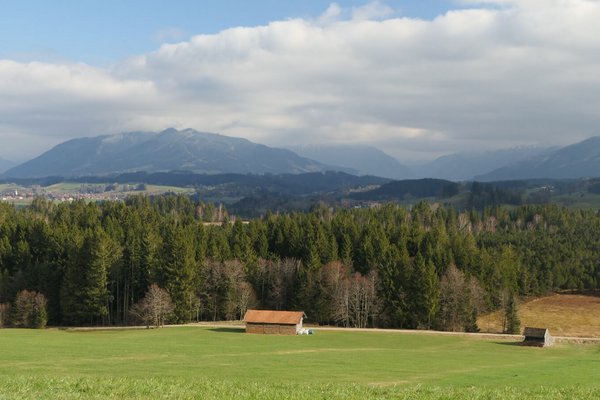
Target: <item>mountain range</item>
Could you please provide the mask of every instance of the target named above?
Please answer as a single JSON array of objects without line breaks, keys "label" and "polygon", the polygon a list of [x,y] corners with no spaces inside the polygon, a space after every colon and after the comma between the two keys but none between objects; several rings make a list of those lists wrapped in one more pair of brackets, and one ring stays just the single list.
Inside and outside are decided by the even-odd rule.
[{"label": "mountain range", "polygon": [[596,177],[600,176],[600,137],[592,137],[584,141],[551,151],[540,154],[503,167],[482,175],[476,177],[477,180],[488,181],[526,179],[548,178],[559,179],[573,179],[587,177]]},{"label": "mountain range", "polygon": [[306,158],[301,157],[289,150],[273,148],[243,139],[210,133],[200,132],[191,129],[179,130],[171,128],[160,132],[134,132],[86,138],[73,139],[60,144],[37,157],[7,171],[4,175],[16,178],[51,176],[76,176],[97,175],[141,171],[149,172],[183,170],[198,173],[253,173],[257,174],[272,173],[296,173],[317,172],[336,169]]},{"label": "mountain range", "polygon": [[556,148],[531,147],[519,147],[481,152],[464,152],[451,154],[442,156],[428,163],[414,166],[412,168],[416,176],[420,178],[434,178],[460,181],[473,180],[476,176],[480,176],[510,165],[514,165],[518,163],[532,158],[549,154],[556,150]]},{"label": "mountain range", "polygon": [[171,128],[160,132],[135,132],[74,139],[61,143],[38,157],[17,166],[10,167],[10,163],[0,159],[0,170],[9,168],[2,176],[6,178],[31,178],[53,176],[69,177],[119,174],[143,171],[148,173],[174,171],[186,171],[199,174],[220,174],[227,173],[250,174],[294,174],[331,171],[339,171],[356,175],[370,175],[399,180],[410,178],[435,178],[456,181],[478,180],[489,181],[545,178],[556,179],[571,179],[600,176],[600,137],[593,137],[578,143],[561,148],[522,147],[478,153],[468,152],[445,155],[430,162],[408,167],[379,149],[367,146],[343,145],[319,145],[296,147],[292,150],[270,147],[244,139],[197,131],[192,129],[178,130]]},{"label": "mountain range", "polygon": [[357,175],[369,175],[400,180],[414,177],[413,171],[408,167],[389,155],[377,148],[371,146],[359,145],[306,145],[302,146],[291,147],[290,149],[302,156],[325,164],[335,165],[356,171]]}]

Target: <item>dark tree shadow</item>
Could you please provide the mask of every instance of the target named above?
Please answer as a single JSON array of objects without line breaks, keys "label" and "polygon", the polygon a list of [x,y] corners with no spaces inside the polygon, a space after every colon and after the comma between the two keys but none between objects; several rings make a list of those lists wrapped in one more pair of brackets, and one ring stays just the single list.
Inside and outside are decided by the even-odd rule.
[{"label": "dark tree shadow", "polygon": [[243,328],[228,328],[221,327],[217,328],[211,328],[207,330],[221,333],[236,333],[238,334],[245,333],[245,329]]}]

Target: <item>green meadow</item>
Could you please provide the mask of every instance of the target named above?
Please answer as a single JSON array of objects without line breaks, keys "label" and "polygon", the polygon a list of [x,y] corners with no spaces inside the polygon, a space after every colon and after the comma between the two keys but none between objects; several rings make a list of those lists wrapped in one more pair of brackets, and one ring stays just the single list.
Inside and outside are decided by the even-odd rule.
[{"label": "green meadow", "polygon": [[244,334],[241,330],[192,327],[176,327],[150,330],[69,331],[0,329],[0,399],[69,399],[108,398],[139,399],[149,398],[182,399],[192,398],[205,399],[398,399],[594,399],[600,397],[600,347],[593,345],[560,345],[549,349],[525,348],[510,342],[434,335],[358,332],[319,332],[311,336],[269,336]]}]

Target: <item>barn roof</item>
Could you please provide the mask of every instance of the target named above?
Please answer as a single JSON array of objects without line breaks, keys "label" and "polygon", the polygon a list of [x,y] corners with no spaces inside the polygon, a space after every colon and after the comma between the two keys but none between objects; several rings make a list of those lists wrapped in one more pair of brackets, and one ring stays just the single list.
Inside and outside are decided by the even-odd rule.
[{"label": "barn roof", "polygon": [[281,311],[259,310],[248,310],[245,315],[244,320],[247,323],[256,323],[279,324],[284,324],[295,325],[301,322],[305,312],[299,311]]},{"label": "barn roof", "polygon": [[538,338],[542,339],[545,338],[546,332],[549,330],[546,328],[540,328],[526,327],[524,331],[524,336],[527,337],[534,338]]}]

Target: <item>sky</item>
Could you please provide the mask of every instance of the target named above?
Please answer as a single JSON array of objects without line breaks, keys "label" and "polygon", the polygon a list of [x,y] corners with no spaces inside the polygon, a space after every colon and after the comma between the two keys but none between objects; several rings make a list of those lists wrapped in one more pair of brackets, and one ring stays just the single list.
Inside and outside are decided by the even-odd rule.
[{"label": "sky", "polygon": [[348,143],[373,145],[408,163],[449,153],[535,145],[541,146],[567,144],[599,134],[600,110],[600,0],[395,0],[301,1],[262,0],[244,1],[70,0],[40,1],[0,1],[0,157],[21,161],[37,155],[59,143],[72,138],[141,130],[159,131],[168,127],[188,128],[237,136],[274,146]]}]

